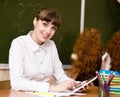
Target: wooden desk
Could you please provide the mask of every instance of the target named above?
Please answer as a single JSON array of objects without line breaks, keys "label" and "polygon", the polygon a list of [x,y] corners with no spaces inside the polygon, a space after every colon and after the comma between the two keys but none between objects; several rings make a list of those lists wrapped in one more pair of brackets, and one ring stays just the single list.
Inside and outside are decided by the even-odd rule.
[{"label": "wooden desk", "polygon": [[10,80],[3,80],[5,81],[0,81],[0,90],[6,90],[10,89]]},{"label": "wooden desk", "polygon": [[[39,97],[41,96],[36,96],[31,94],[27,94],[23,92],[10,90],[0,90],[0,97]],[[90,87],[89,91],[87,91],[87,95],[75,96],[69,96],[72,97],[98,97],[98,87]],[[120,95],[116,95],[110,94],[110,97],[120,97]]]}]

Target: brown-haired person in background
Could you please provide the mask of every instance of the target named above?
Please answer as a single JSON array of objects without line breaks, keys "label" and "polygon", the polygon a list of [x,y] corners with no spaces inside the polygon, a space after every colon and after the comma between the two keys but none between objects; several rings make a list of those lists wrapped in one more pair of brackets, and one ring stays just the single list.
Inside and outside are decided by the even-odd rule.
[{"label": "brown-haired person in background", "polygon": [[113,35],[109,41],[108,43],[107,50],[107,51],[110,55],[111,61],[111,65],[110,63],[111,67],[111,70],[116,70],[120,72],[120,30],[115,33]]},{"label": "brown-haired person in background", "polygon": [[[77,85],[77,82],[74,80],[68,77],[63,70],[61,61],[60,61],[57,50],[56,46],[53,40],[50,39],[54,36],[54,35],[56,31],[59,27],[61,23],[61,18],[57,10],[53,8],[44,8],[39,10],[34,19],[33,22],[34,29],[30,31],[27,35],[23,35],[16,38],[12,41],[9,53],[9,60],[10,76],[11,88],[17,90],[36,91],[63,91],[67,89],[71,89]],[[48,81],[50,80],[51,76],[53,76],[56,78],[57,82],[57,84],[51,85]]]},{"label": "brown-haired person in background", "polygon": [[[87,28],[81,33],[80,33],[76,41],[74,46],[73,47],[73,51],[71,57],[72,68],[71,77],[72,77],[78,81],[81,81],[86,80],[96,75],[96,71],[101,69],[102,66],[101,66],[104,62],[102,60],[102,54],[103,56],[105,53],[105,58],[107,55],[104,50],[102,44],[101,38],[101,34],[99,30],[95,28]],[[98,81],[96,80],[94,83],[94,85],[98,85]]]}]

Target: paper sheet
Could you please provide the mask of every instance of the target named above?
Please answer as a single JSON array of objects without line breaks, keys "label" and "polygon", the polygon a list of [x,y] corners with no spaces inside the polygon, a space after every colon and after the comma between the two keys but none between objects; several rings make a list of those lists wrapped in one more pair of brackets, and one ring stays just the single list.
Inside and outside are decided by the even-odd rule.
[{"label": "paper sheet", "polygon": [[[26,92],[26,93],[35,95],[43,97],[55,97],[66,96],[70,96],[70,93],[68,92],[40,92],[36,93],[32,92]],[[75,93],[71,94],[76,96],[79,95],[87,95],[84,93]]]}]

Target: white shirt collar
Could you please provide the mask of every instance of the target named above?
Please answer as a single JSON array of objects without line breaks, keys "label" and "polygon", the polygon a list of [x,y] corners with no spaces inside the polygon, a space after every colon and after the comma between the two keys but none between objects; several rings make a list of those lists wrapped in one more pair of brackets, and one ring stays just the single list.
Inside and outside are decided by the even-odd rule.
[{"label": "white shirt collar", "polygon": [[30,31],[27,35],[28,40],[30,43],[29,47],[30,45],[31,47],[31,48],[34,52],[39,51],[42,49],[43,50],[46,52],[47,52],[47,44],[46,46],[47,42],[43,43],[45,44],[39,45],[32,39],[32,38],[30,34],[32,31]]}]

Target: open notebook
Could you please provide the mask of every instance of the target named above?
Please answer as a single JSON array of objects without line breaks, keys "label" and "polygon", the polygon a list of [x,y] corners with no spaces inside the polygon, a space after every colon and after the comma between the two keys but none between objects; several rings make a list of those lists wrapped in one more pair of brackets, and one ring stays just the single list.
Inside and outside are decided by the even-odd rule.
[{"label": "open notebook", "polygon": [[77,93],[77,91],[83,88],[90,83],[97,79],[97,76],[93,77],[80,84],[78,87],[70,91],[67,90],[62,92],[25,92],[28,93],[36,95],[44,97],[42,96],[46,97],[50,97],[59,96],[64,96],[77,95],[87,95],[84,93]]}]

